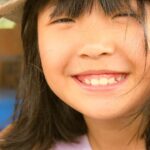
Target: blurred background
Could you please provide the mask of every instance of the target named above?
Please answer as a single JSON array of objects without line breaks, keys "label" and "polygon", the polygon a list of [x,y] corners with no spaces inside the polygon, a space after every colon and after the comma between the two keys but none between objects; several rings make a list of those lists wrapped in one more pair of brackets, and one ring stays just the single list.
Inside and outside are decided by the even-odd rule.
[{"label": "blurred background", "polygon": [[14,107],[15,102],[16,92],[18,86],[20,75],[21,68],[22,54],[22,46],[20,36],[20,26],[11,21],[4,18],[0,18],[0,130],[1,130],[11,123],[11,119],[10,119],[13,113]]}]

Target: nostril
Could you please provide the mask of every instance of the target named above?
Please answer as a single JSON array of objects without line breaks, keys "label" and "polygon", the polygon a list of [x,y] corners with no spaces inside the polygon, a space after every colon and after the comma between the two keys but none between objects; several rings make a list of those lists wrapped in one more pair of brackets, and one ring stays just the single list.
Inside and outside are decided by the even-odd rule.
[{"label": "nostril", "polygon": [[109,54],[105,52],[100,55],[107,55]]},{"label": "nostril", "polygon": [[106,55],[110,55],[109,54],[105,52],[101,53],[89,52],[91,53],[84,53],[80,54],[80,57],[83,58],[90,58],[97,59],[102,56]]},{"label": "nostril", "polygon": [[96,45],[91,44],[93,45],[88,45],[84,46],[81,50],[80,48],[78,55],[83,58],[89,58],[87,57],[91,58],[90,57],[95,59],[105,55],[112,55],[114,52],[114,47],[111,45],[107,46],[109,45],[95,44]]}]

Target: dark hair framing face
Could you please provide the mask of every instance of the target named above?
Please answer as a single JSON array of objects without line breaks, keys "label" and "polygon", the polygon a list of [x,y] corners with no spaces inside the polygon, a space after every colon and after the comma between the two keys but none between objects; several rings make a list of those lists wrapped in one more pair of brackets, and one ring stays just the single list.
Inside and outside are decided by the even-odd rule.
[{"label": "dark hair framing face", "polygon": [[[110,15],[117,11],[121,11],[123,7],[130,10],[134,12],[130,4],[131,0],[65,0],[27,0],[24,9],[24,13],[22,23],[22,36],[24,51],[24,63],[22,77],[20,83],[18,98],[22,100],[18,102],[14,116],[14,121],[15,121],[13,129],[5,139],[5,142],[0,147],[7,150],[26,150],[37,149],[45,150],[53,146],[58,140],[62,140],[68,142],[73,142],[79,136],[84,134],[88,132],[88,130],[82,115],[78,112],[73,109],[62,101],[55,95],[47,84],[42,70],[38,47],[37,26],[37,21],[39,12],[47,6],[52,6],[52,4],[56,8],[51,15],[51,17],[55,17],[65,13],[68,16],[76,18],[86,12],[90,13],[93,6],[96,2],[104,11],[106,15]],[[144,21],[144,17],[145,13],[144,8],[144,4],[149,0],[137,0],[138,7],[140,14],[137,18],[140,22]],[[150,139],[147,135],[147,145],[150,145]],[[147,129],[145,133],[149,132]]]}]

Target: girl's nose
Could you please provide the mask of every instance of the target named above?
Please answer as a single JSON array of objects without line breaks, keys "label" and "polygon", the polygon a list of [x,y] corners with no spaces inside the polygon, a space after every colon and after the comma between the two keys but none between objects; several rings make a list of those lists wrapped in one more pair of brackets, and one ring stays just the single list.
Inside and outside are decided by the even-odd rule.
[{"label": "girl's nose", "polygon": [[117,43],[116,38],[117,34],[114,32],[116,31],[112,26],[110,23],[108,18],[106,17],[102,19],[99,16],[99,18],[91,16],[92,19],[90,19],[94,21],[93,22],[90,26],[88,21],[87,24],[83,24],[85,25],[82,32],[80,32],[80,37],[81,35],[80,42],[82,46],[79,50],[78,53],[80,57],[85,58],[89,58],[96,59],[102,56],[112,55],[115,51],[118,41]]},{"label": "girl's nose", "polygon": [[80,50],[78,54],[79,54],[79,57],[84,58],[88,58],[97,59],[102,56],[107,55],[105,56],[110,55],[112,55],[114,53],[115,49],[116,48],[112,45],[107,44],[109,45],[103,45],[99,43],[100,44],[90,44],[86,45],[82,48]]}]

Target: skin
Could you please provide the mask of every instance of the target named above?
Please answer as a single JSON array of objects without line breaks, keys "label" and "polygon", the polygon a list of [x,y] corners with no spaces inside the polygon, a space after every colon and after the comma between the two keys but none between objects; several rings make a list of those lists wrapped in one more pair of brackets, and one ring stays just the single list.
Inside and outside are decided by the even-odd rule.
[{"label": "skin", "polygon": [[[129,149],[144,150],[145,148],[144,141],[140,139],[134,140],[128,146],[127,144],[133,135],[137,132],[142,116],[141,114],[130,126],[125,128],[125,130],[120,130],[131,121],[130,115],[135,113],[140,110],[145,103],[149,96],[150,88],[150,74],[149,70],[150,62],[150,55],[148,51],[146,62],[145,55],[144,33],[142,25],[133,17],[117,17],[113,18],[110,16],[105,16],[101,8],[97,7],[99,5],[95,5],[92,10],[91,14],[87,13],[72,21],[68,22],[53,22],[61,18],[66,18],[67,16],[63,16],[51,19],[49,15],[53,8],[46,7],[43,11],[39,13],[38,22],[38,39],[40,55],[44,74],[50,87],[57,96],[67,104],[83,114],[89,130],[88,136],[91,147],[95,150],[99,149],[99,148],[107,150],[111,148],[117,150]],[[81,87],[73,80],[72,76],[88,70],[113,70],[128,73],[128,77],[124,83],[111,90],[93,91],[89,91]],[[144,73],[145,61],[147,65]],[[132,6],[136,8],[135,4]]]}]

